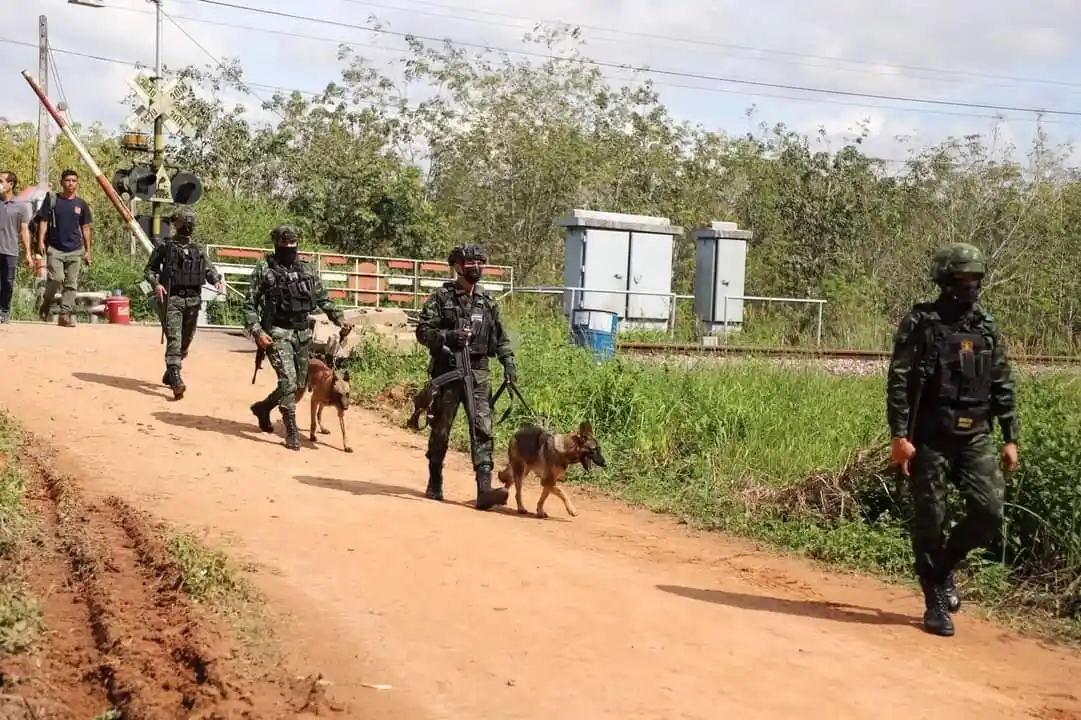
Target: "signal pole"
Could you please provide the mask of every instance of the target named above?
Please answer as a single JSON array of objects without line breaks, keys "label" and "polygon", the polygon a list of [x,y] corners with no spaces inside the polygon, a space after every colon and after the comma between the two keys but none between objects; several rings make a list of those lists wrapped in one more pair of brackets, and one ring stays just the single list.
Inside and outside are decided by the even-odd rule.
[{"label": "signal pole", "polygon": [[[47,185],[49,180],[49,117],[45,105],[39,105],[38,130],[37,141],[36,180],[39,187]],[[39,16],[39,58],[38,83],[46,95],[48,94],[49,54],[47,17],[43,14]]]},{"label": "signal pole", "polygon": [[[162,180],[164,173],[164,113],[159,113],[154,120],[154,144],[153,163],[156,176],[156,186],[155,199],[162,194]],[[156,103],[161,86],[162,72],[162,45],[163,23],[162,0],[149,0],[155,4],[156,14],[155,72],[152,82],[153,86],[152,97]],[[161,232],[162,202],[152,200],[151,235],[155,243]],[[171,199],[167,190],[164,197]]]}]

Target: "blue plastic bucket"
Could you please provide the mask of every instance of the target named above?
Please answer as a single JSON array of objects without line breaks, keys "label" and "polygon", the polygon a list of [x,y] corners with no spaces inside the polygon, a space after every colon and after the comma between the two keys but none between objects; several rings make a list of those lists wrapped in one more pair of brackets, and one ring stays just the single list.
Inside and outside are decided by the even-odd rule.
[{"label": "blue plastic bucket", "polygon": [[575,309],[572,313],[571,333],[573,345],[590,349],[598,363],[611,359],[615,351],[615,340],[619,319],[618,313],[600,310]]}]

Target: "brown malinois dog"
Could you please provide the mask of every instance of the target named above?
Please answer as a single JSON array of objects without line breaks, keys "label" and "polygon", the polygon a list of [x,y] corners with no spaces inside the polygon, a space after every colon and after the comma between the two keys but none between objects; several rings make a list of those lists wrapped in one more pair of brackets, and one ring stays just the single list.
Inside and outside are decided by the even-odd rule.
[{"label": "brown malinois dog", "polygon": [[522,502],[522,481],[527,473],[532,472],[540,478],[542,489],[536,509],[536,517],[543,519],[549,517],[542,507],[550,494],[554,494],[561,500],[570,516],[577,516],[577,512],[564,490],[557,484],[563,481],[567,469],[571,464],[580,463],[588,473],[594,464],[602,468],[606,467],[605,458],[588,422],[582,422],[576,433],[553,434],[535,425],[529,424],[522,426],[510,440],[508,448],[508,466],[498,473],[499,479],[507,489],[513,483],[515,487],[515,497],[518,514],[529,514]]},{"label": "brown malinois dog", "polygon": [[330,434],[323,424],[321,416],[324,408],[329,405],[336,409],[340,424],[344,452],[349,453],[354,451],[348,444],[344,415],[350,404],[350,396],[349,373],[347,369],[339,374],[324,362],[311,357],[308,362],[306,383],[297,389],[296,400],[299,404],[306,390],[311,392],[310,411],[310,429],[309,440],[316,443],[316,425],[318,421],[320,434]]}]

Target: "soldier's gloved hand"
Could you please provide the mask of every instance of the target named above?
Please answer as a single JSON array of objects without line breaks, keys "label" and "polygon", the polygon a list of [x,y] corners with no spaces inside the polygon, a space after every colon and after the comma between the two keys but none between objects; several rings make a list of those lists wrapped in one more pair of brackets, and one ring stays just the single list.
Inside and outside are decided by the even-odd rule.
[{"label": "soldier's gloved hand", "polygon": [[512,385],[517,383],[517,373],[515,360],[512,358],[508,358],[503,362],[504,374],[504,378],[507,383]]},{"label": "soldier's gloved hand", "polygon": [[1009,472],[1015,471],[1019,466],[1018,449],[1016,443],[1008,443],[1003,446],[1001,453],[1003,461],[1004,469]]},{"label": "soldier's gloved hand", "polygon": [[465,348],[469,342],[469,333],[458,330],[446,331],[446,339],[444,344],[452,350],[459,350]]},{"label": "soldier's gloved hand", "polygon": [[891,458],[893,463],[901,466],[901,471],[904,476],[909,476],[909,463],[916,453],[915,447],[907,438],[901,437],[896,437],[891,440]]}]

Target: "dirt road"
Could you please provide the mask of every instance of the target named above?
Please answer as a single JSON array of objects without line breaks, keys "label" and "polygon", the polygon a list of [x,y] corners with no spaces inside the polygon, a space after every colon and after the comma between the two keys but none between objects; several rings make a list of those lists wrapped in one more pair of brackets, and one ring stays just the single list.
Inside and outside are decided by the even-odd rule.
[{"label": "dirt road", "polygon": [[[266,568],[254,578],[294,620],[285,630],[298,664],[324,673],[358,718],[549,719],[561,715],[573,719],[778,718],[1081,718],[1077,687],[1081,664],[1077,656],[1045,647],[962,613],[954,639],[932,638],[917,628],[922,605],[915,595],[864,579],[825,573],[800,560],[754,551],[744,542],[691,532],[670,519],[628,509],[572,488],[581,515],[569,521],[558,506],[546,522],[424,500],[423,439],[355,408],[347,416],[354,455],[343,454],[335,422],[318,447],[293,454],[256,429],[247,407],[274,383],[268,366],[252,387],[250,345],[240,338],[201,332],[184,369],[189,394],[175,404],[159,382],[163,369],[157,330],[137,327],[11,325],[0,328],[0,405],[78,461],[83,494],[114,494],[173,523],[207,529],[235,557]],[[448,463],[448,499],[469,502],[473,487],[462,456]],[[369,690],[363,683],[390,683],[390,691]],[[527,504],[536,501],[536,487],[527,486]]]}]

